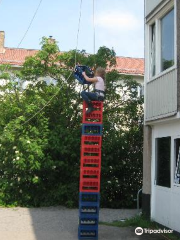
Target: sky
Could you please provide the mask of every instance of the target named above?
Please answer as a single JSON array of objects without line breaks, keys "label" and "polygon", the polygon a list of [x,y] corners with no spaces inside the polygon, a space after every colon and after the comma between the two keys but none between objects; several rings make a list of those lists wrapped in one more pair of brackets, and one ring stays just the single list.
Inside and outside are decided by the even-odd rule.
[{"label": "sky", "polygon": [[[105,46],[109,48],[113,48],[118,56],[133,57],[144,57],[144,0],[95,0],[95,18],[96,40],[96,52],[100,46]],[[29,30],[27,35],[20,46],[21,48],[36,49],[40,49],[40,44],[42,36],[53,36],[58,42],[61,51],[68,51],[76,48],[76,43],[80,4],[80,0],[43,0],[38,12],[30,29]],[[5,46],[15,48],[23,37],[38,5],[39,0],[0,0],[0,30],[5,32]],[[89,53],[93,53],[93,0],[83,0],[81,23],[80,28],[78,49],[82,50],[83,49]]]}]

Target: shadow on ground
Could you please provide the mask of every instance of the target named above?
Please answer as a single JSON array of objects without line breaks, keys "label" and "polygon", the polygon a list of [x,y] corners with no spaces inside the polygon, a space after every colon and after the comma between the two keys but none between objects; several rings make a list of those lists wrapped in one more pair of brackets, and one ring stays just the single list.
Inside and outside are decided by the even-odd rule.
[{"label": "shadow on ground", "polygon": [[[30,209],[24,208],[18,208],[8,209],[4,208],[0,209],[0,240],[77,240],[78,218],[78,210],[74,209],[72,210],[62,207],[50,208],[34,208]],[[100,225],[99,230],[99,240],[139,240],[137,239],[146,240],[164,240],[166,239],[159,235],[147,235],[137,236],[135,233],[134,228],[120,228],[108,226]],[[109,222],[135,216],[137,214],[136,210],[120,210],[102,209],[100,213],[100,221]]]}]

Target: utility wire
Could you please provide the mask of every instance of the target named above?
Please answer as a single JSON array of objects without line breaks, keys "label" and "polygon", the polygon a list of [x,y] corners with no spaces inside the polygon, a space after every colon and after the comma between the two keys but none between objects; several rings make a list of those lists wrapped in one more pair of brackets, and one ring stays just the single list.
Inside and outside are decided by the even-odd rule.
[{"label": "utility wire", "polygon": [[[40,0],[38,5],[37,6],[37,7],[29,24],[19,43],[18,43],[16,48],[19,48],[22,43],[27,35],[31,27],[38,12],[43,0]],[[5,52],[2,59],[1,60],[2,65],[5,57]],[[15,53],[14,53],[11,58],[12,58],[12,61],[15,55]],[[7,71],[8,65],[7,67],[2,71]],[[26,89],[25,89],[22,94],[24,94],[26,91]],[[1,2],[3,0],[0,0],[0,4]]]},{"label": "utility wire", "polygon": [[94,50],[93,48],[94,51],[94,55],[96,51],[96,35],[95,22],[95,0],[93,0],[93,32],[94,30],[93,37],[93,44]]},{"label": "utility wire", "polygon": [[21,40],[17,46],[18,49],[25,38],[29,30],[30,29],[33,22],[37,14],[41,4],[43,0],[40,0],[40,1],[33,16],[28,26],[28,27]]},{"label": "utility wire", "polygon": [[[40,0],[38,5],[36,9],[30,22],[27,28],[27,29],[21,39],[19,43],[18,43],[16,48],[19,48],[22,43],[27,35],[29,31],[36,16],[43,0]],[[4,55],[2,59],[1,58],[1,63],[3,63],[5,55],[5,52]],[[12,56],[12,60],[15,55],[15,52]],[[2,0],[0,0],[1,3]]]},{"label": "utility wire", "polygon": [[[41,112],[45,109],[43,108],[46,108],[56,96],[57,96],[61,89],[60,89],[49,99],[51,100],[47,101],[45,105],[41,108],[27,120],[23,123],[20,125],[22,126],[26,125],[28,123]],[[67,82],[69,80],[73,72],[72,71],[66,80]],[[18,128],[15,128],[11,131],[15,131],[19,129]]]},{"label": "utility wire", "polygon": [[[79,17],[78,25],[77,38],[76,46],[75,55],[75,67],[77,63],[77,51],[79,38],[80,26],[81,22],[82,10],[82,0],[81,0],[80,4]],[[21,125],[23,125],[27,124],[29,122],[42,111],[45,107],[49,105],[49,104],[59,92],[61,90],[59,89],[56,94],[54,94],[48,102],[40,109],[31,117],[26,121]],[[72,75],[73,72],[72,71],[66,80],[67,81],[69,80]]]},{"label": "utility wire", "polygon": [[82,1],[84,0],[80,0],[80,4],[79,17],[78,25],[77,36],[76,44],[75,59],[75,68],[77,64],[77,54],[79,39],[80,27],[81,23],[82,9]]},{"label": "utility wire", "polygon": [[[20,125],[23,126],[28,123],[41,112],[42,112],[44,108],[50,104],[50,103],[54,98],[59,93],[61,89],[59,89],[50,99],[47,103],[34,114],[27,120],[23,123]],[[77,50],[78,46],[79,34],[81,21],[82,9],[82,0],[81,0],[80,5],[80,10],[78,26],[77,36],[77,40],[75,54],[75,65],[76,67],[77,59]],[[73,73],[72,71],[66,80],[67,81],[69,80]],[[15,128],[13,129],[11,130],[14,131],[15,131],[19,128]],[[38,9],[40,5],[39,3],[38,7]],[[40,2],[41,4],[42,0]],[[34,17],[36,15],[35,13]],[[37,14],[37,11],[36,12]]]}]

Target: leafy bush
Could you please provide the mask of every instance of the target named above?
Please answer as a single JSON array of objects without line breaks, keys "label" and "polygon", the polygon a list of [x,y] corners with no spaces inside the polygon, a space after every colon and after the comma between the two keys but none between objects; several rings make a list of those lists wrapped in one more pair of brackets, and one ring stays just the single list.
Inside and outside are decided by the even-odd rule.
[{"label": "leafy bush", "polygon": [[[80,151],[82,108],[82,101],[79,94],[82,89],[72,75],[68,77],[74,66],[75,51],[59,54],[59,50],[56,42],[49,42],[47,38],[42,39],[42,49],[35,56],[27,58],[20,72],[13,72],[10,67],[1,66],[2,78],[10,79],[0,88],[0,105],[0,205],[31,206],[65,205],[71,207],[78,206]],[[103,207],[132,207],[137,191],[142,186],[142,129],[143,99],[138,97],[136,89],[139,85],[127,76],[121,76],[115,71],[110,71],[107,75],[107,93],[104,105],[104,131],[102,153],[101,203]],[[98,66],[107,67],[108,62],[112,67],[115,63],[115,52],[105,47],[101,47],[96,55],[87,55],[85,51],[78,51],[77,56],[78,62],[93,67]],[[48,76],[55,80],[56,85],[41,81],[41,77]],[[23,92],[22,85],[25,81],[30,83]],[[51,99],[50,103],[43,107]]]}]

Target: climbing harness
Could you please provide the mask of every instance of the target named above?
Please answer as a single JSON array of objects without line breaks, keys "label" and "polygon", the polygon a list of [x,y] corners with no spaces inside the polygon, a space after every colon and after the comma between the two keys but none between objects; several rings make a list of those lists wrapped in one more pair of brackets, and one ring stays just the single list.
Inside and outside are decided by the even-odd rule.
[{"label": "climbing harness", "polygon": [[105,92],[104,91],[95,89],[94,91],[97,95],[98,97],[98,101],[104,101],[105,97]]}]

